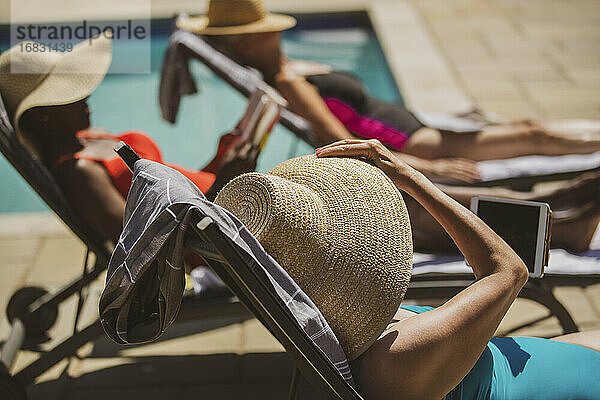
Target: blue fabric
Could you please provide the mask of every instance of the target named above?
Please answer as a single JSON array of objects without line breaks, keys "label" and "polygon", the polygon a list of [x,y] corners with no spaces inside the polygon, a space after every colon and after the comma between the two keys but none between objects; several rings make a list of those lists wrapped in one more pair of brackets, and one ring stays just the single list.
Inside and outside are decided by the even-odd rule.
[{"label": "blue fabric", "polygon": [[[523,337],[493,337],[475,365],[459,385],[446,396],[446,400],[472,399],[515,400],[522,399],[531,400],[600,399],[600,353],[581,346],[539,338]],[[403,306],[402,308],[417,313],[422,313],[433,309],[432,307],[414,306]]]}]

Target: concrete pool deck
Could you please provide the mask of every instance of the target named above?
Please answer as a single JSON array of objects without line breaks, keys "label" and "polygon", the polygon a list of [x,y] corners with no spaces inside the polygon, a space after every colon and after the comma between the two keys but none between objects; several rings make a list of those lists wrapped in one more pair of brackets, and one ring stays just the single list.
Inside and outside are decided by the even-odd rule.
[{"label": "concrete pool deck", "polygon": [[[560,1],[556,0],[455,0],[303,1],[274,0],[266,2],[270,9],[284,11],[319,11],[368,10],[404,99],[411,107],[425,110],[451,112],[465,110],[473,105],[506,118],[600,118],[600,6],[589,0]],[[188,323],[171,327],[165,340],[143,346],[120,348],[103,339],[82,347],[79,357],[63,362],[42,376],[31,390],[31,399],[127,398],[148,400],[153,398],[186,399],[203,395],[209,398],[282,398],[287,392],[290,364],[281,347],[255,319]],[[4,310],[11,294],[22,285],[35,285],[52,288],[79,274],[84,256],[84,247],[52,214],[0,214],[0,310]],[[600,328],[600,284],[585,288],[560,288],[555,292],[583,330]],[[544,315],[546,311],[526,300],[517,300],[500,327],[499,333]],[[206,1],[152,1],[154,17],[167,17],[179,10],[202,14]],[[66,337],[72,329],[75,301],[69,301],[61,309],[61,317],[51,333],[55,342]],[[75,0],[62,1],[66,6],[44,12],[46,20],[82,19]],[[549,336],[561,333],[555,320],[547,320],[516,332],[521,335]],[[102,277],[90,289],[90,298],[82,316],[82,324],[97,316],[97,299],[104,283]],[[121,17],[127,15],[117,0],[104,0],[100,12],[119,12]],[[19,355],[14,370],[19,370],[36,356],[24,351]],[[0,341],[7,337],[9,325],[3,313],[0,319]]]}]

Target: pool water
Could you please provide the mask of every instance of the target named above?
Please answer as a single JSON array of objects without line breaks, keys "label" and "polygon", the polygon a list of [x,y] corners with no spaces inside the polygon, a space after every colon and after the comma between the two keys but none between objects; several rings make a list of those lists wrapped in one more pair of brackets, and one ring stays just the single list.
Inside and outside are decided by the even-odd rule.
[{"label": "pool water", "polygon": [[[200,93],[183,98],[175,125],[162,120],[158,103],[158,97],[161,61],[166,47],[170,21],[152,21],[153,32],[151,43],[151,74],[109,74],[89,99],[92,126],[102,127],[114,134],[129,130],[145,131],[157,141],[163,152],[164,159],[186,167],[199,169],[212,159],[220,136],[233,128],[245,110],[246,98],[216,77],[210,70],[195,60],[191,68]],[[361,78],[370,92],[383,100],[401,102],[401,98],[376,37],[365,15],[298,16],[299,25],[283,35],[283,50],[289,57],[327,63],[335,69],[353,72]],[[0,156],[0,212],[24,212],[49,210],[43,202],[4,158]],[[257,170],[264,171],[291,157],[310,153],[314,150],[281,126],[276,126],[259,160]],[[131,49],[119,47],[118,43],[114,46],[113,57],[131,57]],[[7,43],[0,43],[2,51],[7,48]]]}]

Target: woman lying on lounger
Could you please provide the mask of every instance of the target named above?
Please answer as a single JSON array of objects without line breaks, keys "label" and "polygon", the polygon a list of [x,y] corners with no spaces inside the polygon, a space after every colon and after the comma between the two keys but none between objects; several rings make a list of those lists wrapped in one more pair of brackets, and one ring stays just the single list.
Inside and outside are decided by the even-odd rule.
[{"label": "woman lying on lounger", "polygon": [[[348,138],[376,138],[413,167],[430,177],[442,177],[471,183],[478,178],[475,161],[510,158],[531,154],[546,155],[585,154],[600,151],[600,131],[584,132],[562,132],[548,124],[529,120],[489,126],[476,133],[454,134],[427,127],[401,104],[387,103],[369,95],[361,81],[351,74],[333,70],[330,66],[302,60],[290,60],[283,53],[280,42],[280,32],[295,25],[295,19],[285,15],[261,13],[255,5],[261,2],[246,0],[233,2],[221,0],[211,0],[209,4],[208,15],[178,20],[179,27],[203,35],[221,51],[240,63],[254,68],[261,72],[265,81],[275,87],[288,101],[291,110],[308,120],[317,136],[325,143]],[[244,15],[244,21],[240,20],[239,15]]]},{"label": "woman lying on lounger", "polygon": [[[265,14],[259,1],[235,1],[211,0],[209,4],[208,15],[178,20],[180,27],[203,35],[220,50],[241,64],[250,66],[260,71],[266,81],[277,89],[288,100],[290,109],[310,122],[314,131],[324,144],[342,139],[362,137],[379,139],[397,156],[430,178],[445,178],[470,183],[478,178],[476,161],[507,158],[531,154],[554,155],[591,153],[600,150],[600,132],[562,132],[551,129],[545,124],[534,121],[517,121],[505,124],[487,126],[481,132],[454,134],[427,127],[402,105],[383,102],[369,95],[360,81],[352,75],[332,70],[329,66],[300,60],[290,60],[283,54],[280,43],[280,32],[293,26],[296,22],[292,17],[275,14]],[[554,218],[553,246],[579,252],[587,250],[600,218],[600,199],[596,189],[599,183],[598,176],[587,176],[576,182],[572,182],[555,193],[526,193],[494,188],[477,189],[466,187],[439,187],[464,205],[468,205],[472,196],[481,195],[548,201],[554,210],[568,210]],[[453,247],[453,243],[438,223],[415,202],[410,205],[412,216],[423,220],[415,237],[415,246],[421,250],[443,250]]]},{"label": "woman lying on lounger", "polygon": [[221,143],[229,143],[224,155],[211,164],[212,171],[195,171],[164,162],[159,148],[151,137],[141,132],[132,131],[117,135],[90,130],[90,113],[86,100],[104,78],[111,61],[111,39],[101,36],[93,40],[89,45],[87,41],[75,46],[71,52],[59,55],[55,52],[21,52],[18,44],[0,55],[0,90],[9,115],[19,137],[40,159],[49,169],[61,187],[74,210],[90,227],[104,239],[116,242],[121,232],[125,202],[131,184],[132,174],[113,150],[113,145],[123,140],[144,158],[159,162],[178,170],[195,183],[208,198],[212,199],[223,185],[238,174],[254,170],[259,150],[248,143],[234,143],[236,138],[230,135]]},{"label": "woman lying on lounger", "polygon": [[[589,331],[547,339],[528,337],[493,337],[500,323],[528,278],[528,270],[517,254],[479,218],[440,190],[421,173],[409,166],[376,140],[347,139],[321,148],[316,154],[286,161],[265,174],[249,173],[236,178],[223,188],[214,201],[237,216],[318,307],[332,329],[351,364],[352,373],[361,395],[368,400],[416,399],[481,400],[527,399],[531,400],[600,399],[600,331]],[[477,281],[438,307],[400,306],[411,276],[413,256],[410,231],[419,223],[409,219],[399,190],[412,196],[438,221],[452,238],[472,268]],[[347,377],[348,370],[338,362],[340,373]]]}]

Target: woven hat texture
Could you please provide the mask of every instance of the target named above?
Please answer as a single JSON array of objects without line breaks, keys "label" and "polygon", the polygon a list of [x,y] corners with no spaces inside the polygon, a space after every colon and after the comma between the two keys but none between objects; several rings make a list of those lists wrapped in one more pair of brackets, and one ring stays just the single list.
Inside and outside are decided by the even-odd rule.
[{"label": "woven hat texture", "polygon": [[12,47],[0,55],[0,91],[9,115],[18,135],[23,139],[18,122],[22,114],[29,109],[40,106],[47,106],[69,104],[88,97],[103,80],[109,68],[112,57],[112,40],[103,34],[92,39],[85,40],[77,44],[68,52],[55,51],[40,43],[35,43],[37,51],[26,51],[29,45],[35,42],[23,42]]},{"label": "woven hat texture", "polygon": [[235,178],[222,189],[215,202],[235,214],[256,237],[270,255],[276,259],[319,308],[338,338],[349,360],[355,359],[367,349],[383,331],[397,310],[406,291],[412,272],[412,242],[409,218],[405,204],[399,191],[382,171],[364,161],[348,158],[317,158],[314,154],[288,160],[266,173],[249,173]]},{"label": "woven hat texture", "polygon": [[179,28],[191,31],[195,33],[207,35],[225,35],[283,31],[292,27],[296,24],[295,18],[286,15],[267,13],[261,0],[210,0],[207,15],[183,18],[178,19],[177,24]]}]

